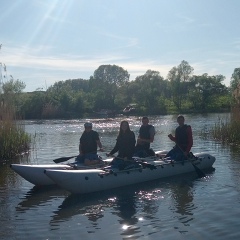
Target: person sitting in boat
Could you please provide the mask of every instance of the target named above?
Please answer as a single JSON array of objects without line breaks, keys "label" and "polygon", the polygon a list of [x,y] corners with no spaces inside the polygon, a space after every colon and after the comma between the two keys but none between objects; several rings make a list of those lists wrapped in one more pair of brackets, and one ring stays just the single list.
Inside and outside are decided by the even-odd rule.
[{"label": "person sitting in boat", "polygon": [[77,156],[76,161],[82,163],[83,163],[86,165],[91,165],[98,164],[102,163],[101,157],[97,155],[97,147],[99,147],[101,152],[102,151],[103,151],[101,142],[99,136],[99,135],[96,131],[92,130],[92,123],[88,122],[87,121],[84,125],[85,130],[84,131],[80,138],[79,151],[79,156]]},{"label": "person sitting in boat", "polygon": [[174,160],[177,161],[184,161],[188,156],[192,147],[193,143],[192,129],[190,125],[185,124],[185,119],[183,115],[179,115],[177,118],[177,121],[179,125],[176,129],[175,132],[175,136],[174,136],[171,134],[168,135],[169,138],[176,143],[175,147],[171,150],[168,153],[165,157],[169,157]]},{"label": "person sitting in boat", "polygon": [[143,158],[146,157],[151,156],[155,156],[155,152],[150,148],[150,144],[154,141],[155,131],[155,130],[154,126],[149,124],[149,120],[146,116],[142,118],[142,126],[140,127],[139,134],[137,141],[137,146],[136,144],[134,156]]},{"label": "person sitting in boat", "polygon": [[136,139],[135,141],[135,136],[134,132],[130,130],[129,123],[126,121],[122,121],[120,125],[120,130],[116,140],[116,143],[114,147],[109,153],[105,155],[110,156],[117,152],[118,152],[118,155],[113,160],[110,164],[112,168],[117,168],[121,170],[134,163],[132,159],[135,147]]}]

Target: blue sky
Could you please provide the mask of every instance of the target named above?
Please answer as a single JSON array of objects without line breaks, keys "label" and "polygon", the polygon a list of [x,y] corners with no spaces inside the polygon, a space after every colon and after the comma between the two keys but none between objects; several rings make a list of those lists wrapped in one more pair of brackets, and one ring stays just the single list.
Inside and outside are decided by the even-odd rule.
[{"label": "blue sky", "polygon": [[224,84],[228,86],[234,69],[240,67],[240,0],[235,0],[0,0],[1,11],[0,18],[0,43],[2,47],[0,51],[0,61],[7,66],[7,74],[26,83],[25,91],[33,91],[39,88],[45,90],[57,81],[80,78],[88,79],[101,64],[113,64],[123,67],[130,75],[130,79],[134,80],[136,76],[142,75],[149,69],[157,71],[165,78],[171,68],[180,64],[182,60],[187,61],[194,69],[194,74],[199,75],[206,73],[210,75],[216,75],[223,74],[226,78]]}]

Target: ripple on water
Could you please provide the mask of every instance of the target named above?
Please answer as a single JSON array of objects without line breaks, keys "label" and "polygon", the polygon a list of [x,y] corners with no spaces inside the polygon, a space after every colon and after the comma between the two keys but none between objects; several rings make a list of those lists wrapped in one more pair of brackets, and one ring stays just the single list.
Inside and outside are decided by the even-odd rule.
[{"label": "ripple on water", "polygon": [[[224,146],[210,139],[203,139],[199,134],[202,129],[210,129],[213,125],[219,114],[211,114],[209,115],[186,115],[186,122],[192,126],[194,137],[193,152],[208,152],[216,157],[215,171],[205,172],[207,177],[202,179],[198,178],[196,173],[187,174],[108,191],[104,193],[97,193],[84,196],[72,195],[63,190],[57,189],[47,189],[33,190],[33,185],[27,182],[17,175],[8,166],[0,165],[0,210],[1,214],[0,239],[55,239],[60,237],[64,239],[104,239],[108,238],[115,239],[224,239],[239,239],[240,189],[240,157],[238,148],[231,146]],[[28,159],[23,158],[16,161],[24,163],[52,163],[53,159],[64,156],[72,156],[78,152],[78,145],[84,122],[89,120],[93,122],[95,128],[99,133],[102,142],[107,151],[112,149],[115,143],[120,123],[126,117],[122,116],[115,119],[82,119],[71,121],[42,121],[41,123],[31,122],[26,127],[27,131],[37,134],[35,147]],[[156,128],[155,140],[152,145],[154,150],[171,149],[174,144],[167,138],[168,133],[173,132],[176,126],[176,116],[151,116],[150,121]],[[129,117],[128,120],[132,129],[137,136],[141,121],[141,117]]]}]

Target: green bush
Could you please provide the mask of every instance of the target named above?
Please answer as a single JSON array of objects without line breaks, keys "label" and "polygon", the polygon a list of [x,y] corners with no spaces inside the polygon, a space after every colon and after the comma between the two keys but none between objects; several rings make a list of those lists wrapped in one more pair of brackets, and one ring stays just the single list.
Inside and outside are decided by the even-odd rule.
[{"label": "green bush", "polygon": [[0,147],[1,145],[0,152],[0,159],[10,159],[17,156],[18,155],[29,150],[31,140],[29,135],[24,131],[23,127],[14,122],[10,121],[1,121],[0,124]]},{"label": "green bush", "polygon": [[215,124],[214,128],[211,130],[212,136],[215,138],[213,139],[219,140],[222,142],[227,143],[240,144],[240,133],[239,135],[240,129],[240,114],[239,109],[234,109],[232,111],[230,120],[223,121],[222,119],[219,119],[219,122]]}]

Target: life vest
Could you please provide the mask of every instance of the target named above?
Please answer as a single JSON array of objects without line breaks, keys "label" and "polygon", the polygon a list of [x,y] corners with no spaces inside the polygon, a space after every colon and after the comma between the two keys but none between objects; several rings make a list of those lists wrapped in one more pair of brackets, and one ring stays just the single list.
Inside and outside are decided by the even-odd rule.
[{"label": "life vest", "polygon": [[84,131],[80,139],[81,146],[83,154],[92,153],[97,153],[97,141],[99,140],[99,136],[97,132],[92,130],[90,132],[86,132]]},{"label": "life vest", "polygon": [[185,151],[188,145],[188,141],[189,141],[188,139],[187,128],[191,126],[185,124],[182,126],[178,126],[176,129],[175,135],[176,137],[176,142],[179,147],[181,147],[182,150]]},{"label": "life vest", "polygon": [[[150,125],[146,125],[148,126],[141,126],[139,132],[140,139],[141,138],[146,139],[150,139],[150,129],[154,126]],[[145,149],[149,149],[150,147],[150,143],[145,143],[143,144]]]}]

